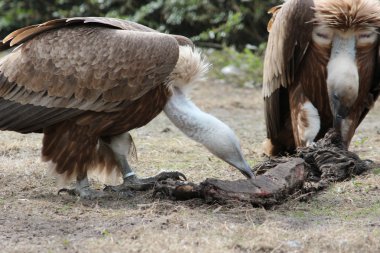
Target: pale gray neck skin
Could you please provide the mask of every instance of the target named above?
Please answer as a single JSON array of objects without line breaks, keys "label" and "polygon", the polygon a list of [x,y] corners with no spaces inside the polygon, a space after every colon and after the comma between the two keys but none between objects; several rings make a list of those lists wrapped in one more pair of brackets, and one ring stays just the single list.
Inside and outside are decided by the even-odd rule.
[{"label": "pale gray neck skin", "polygon": [[349,36],[346,38],[344,38],[338,35],[335,35],[333,39],[331,53],[330,59],[333,59],[337,57],[342,54],[344,54],[350,58],[351,60],[355,60],[356,55],[356,51],[355,46],[356,48],[355,36],[353,35]]},{"label": "pale gray neck skin", "polygon": [[359,77],[358,68],[356,62],[356,42],[354,34],[346,38],[336,35],[333,39],[332,43],[331,54],[330,59],[327,66],[327,85],[330,98],[338,97],[342,104],[344,106],[348,108],[355,102],[358,94],[359,84]]},{"label": "pale gray neck skin", "polygon": [[165,106],[164,111],[170,120],[185,134],[192,139],[202,144],[213,154],[241,171],[246,177],[251,178],[253,175],[250,167],[243,157],[239,142],[233,131],[225,124],[213,116],[202,111],[183,94],[181,90],[174,87],[173,90],[173,94]]},{"label": "pale gray neck skin", "polygon": [[351,121],[345,119],[349,114],[351,107],[357,99],[359,87],[359,77],[358,68],[356,62],[356,43],[355,34],[350,34],[344,37],[336,34],[333,39],[330,59],[327,68],[327,85],[332,113],[334,117],[334,128],[341,132],[344,142],[347,138],[348,130],[350,127]]}]

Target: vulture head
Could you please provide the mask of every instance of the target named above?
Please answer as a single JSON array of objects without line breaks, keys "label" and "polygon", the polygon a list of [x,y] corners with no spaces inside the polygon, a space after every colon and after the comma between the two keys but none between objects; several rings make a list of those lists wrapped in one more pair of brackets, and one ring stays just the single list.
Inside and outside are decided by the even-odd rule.
[{"label": "vulture head", "polygon": [[379,95],[379,63],[379,41],[378,34],[380,26],[380,2],[376,0],[287,0],[283,5],[270,9],[273,16],[268,26],[269,36],[264,65],[264,76],[263,91],[268,139],[264,143],[264,152],[271,156],[283,152],[293,152],[296,147],[306,146],[323,137],[329,128],[334,128],[341,133],[344,143],[348,147],[355,130],[364,118]]},{"label": "vulture head", "polygon": [[[360,82],[364,83],[371,83],[374,74],[368,75],[369,70],[367,64],[371,64],[373,56],[377,55],[378,41],[378,29],[380,26],[380,5],[379,1],[371,0],[350,0],[330,1],[324,0],[322,1],[315,1],[315,13],[314,26],[312,34],[312,41],[323,50],[329,51],[330,56],[327,65],[327,75],[326,82],[330,107],[333,118],[333,127],[338,131],[342,132],[346,135],[348,130],[348,126],[345,122],[359,96],[359,92]],[[324,54],[329,52],[320,52]]]}]

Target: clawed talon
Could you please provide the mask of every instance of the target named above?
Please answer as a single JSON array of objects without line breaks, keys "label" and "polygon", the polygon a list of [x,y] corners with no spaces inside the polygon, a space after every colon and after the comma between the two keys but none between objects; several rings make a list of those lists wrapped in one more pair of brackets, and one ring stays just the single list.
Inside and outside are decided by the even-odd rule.
[{"label": "clawed talon", "polygon": [[363,161],[366,165],[370,165],[374,164],[374,161],[369,159],[364,159]]},{"label": "clawed talon", "polygon": [[157,180],[156,178],[157,181],[161,181],[169,179],[184,181],[187,181],[187,179],[185,175],[183,173],[179,172],[162,172],[156,176]]},{"label": "clawed talon", "polygon": [[153,197],[157,197],[155,196],[159,193],[161,193],[167,196],[172,196],[174,191],[176,187],[183,184],[187,180],[186,176],[182,173],[178,172],[162,172],[156,176],[157,179],[155,183],[154,188]]},{"label": "clawed talon", "polygon": [[173,196],[173,192],[179,184],[180,185],[184,182],[173,181],[169,179],[170,180],[163,180],[156,182],[152,196],[155,197],[159,194],[163,195],[163,197],[171,197]]},{"label": "clawed talon", "polygon": [[107,197],[130,197],[134,196],[134,191],[144,191],[149,190],[155,188],[154,196],[161,191],[167,196],[170,196],[172,193],[170,187],[177,185],[181,182],[183,182],[187,180],[186,176],[182,173],[178,172],[162,172],[154,177],[140,179],[133,175],[125,178],[123,184],[115,186],[107,185],[106,184],[102,191],[94,190],[90,188],[87,180],[77,183],[77,187],[72,189],[63,188],[58,191],[58,196],[62,193],[66,193],[72,196],[80,196],[81,199],[93,199]]},{"label": "clawed talon", "polygon": [[155,199],[159,193],[160,194],[161,194],[166,197],[168,196],[172,196],[172,193],[173,189],[169,187],[168,187],[165,185],[163,185],[159,183],[157,183],[154,188],[154,190],[152,195]]},{"label": "clawed talon", "polygon": [[158,182],[157,183],[154,188],[153,197],[157,197],[158,193],[160,196],[158,197],[169,198],[173,200],[186,200],[194,198],[199,198],[201,195],[200,190],[198,186],[192,183],[185,181],[177,181],[169,179],[169,180],[162,181]]},{"label": "clawed talon", "polygon": [[70,195],[71,196],[79,196],[79,194],[76,189],[71,189],[63,188],[59,190],[57,194],[60,195],[62,194],[60,193],[66,193]]},{"label": "clawed talon", "polygon": [[307,146],[307,147],[312,148],[316,148],[317,147],[317,143],[313,141],[313,142],[308,143]]},{"label": "clawed talon", "polygon": [[153,189],[158,182],[162,182],[166,180],[181,181],[181,182],[187,180],[185,175],[183,173],[177,172],[161,172],[161,173],[153,177],[145,178],[140,179],[135,176],[126,177],[121,185],[115,186],[106,186],[103,190],[103,191],[110,192],[118,192],[118,193],[122,192],[130,194],[132,194],[132,191],[144,191],[148,190]]}]

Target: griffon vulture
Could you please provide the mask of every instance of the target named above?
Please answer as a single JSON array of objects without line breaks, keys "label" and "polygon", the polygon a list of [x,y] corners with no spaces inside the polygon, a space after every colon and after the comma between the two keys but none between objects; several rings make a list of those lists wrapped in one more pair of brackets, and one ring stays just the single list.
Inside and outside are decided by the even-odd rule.
[{"label": "griffon vulture", "polygon": [[204,74],[208,67],[190,40],[182,36],[163,34],[139,24],[123,20],[108,18],[81,18],[74,18],[54,20],[16,30],[3,39],[0,45],[0,49],[14,48],[12,52],[0,60],[0,129],[16,131],[22,133],[40,132],[44,133],[42,152],[43,160],[53,162],[56,173],[64,178],[76,178],[77,182],[74,190],[82,197],[95,197],[102,194],[91,189],[87,177],[87,171],[97,168],[103,168],[109,172],[116,170],[122,174],[125,183],[115,189],[121,190],[141,183],[127,162],[126,155],[132,144],[128,131],[146,125],[163,110],[175,125],[189,137],[202,144],[212,153],[239,170],[247,177],[252,177],[251,169],[243,157],[237,137],[229,127],[214,117],[200,110],[186,95],[186,89]]},{"label": "griffon vulture", "polygon": [[271,10],[273,16],[268,26],[269,36],[264,65],[264,76],[263,91],[268,139],[264,143],[264,152],[268,155],[274,155],[284,152],[293,152],[296,147],[306,146],[323,137],[329,128],[333,127],[340,133],[347,148],[356,129],[373,105],[379,95],[380,87],[379,50],[380,2],[376,0],[288,0],[281,6],[276,7]]}]

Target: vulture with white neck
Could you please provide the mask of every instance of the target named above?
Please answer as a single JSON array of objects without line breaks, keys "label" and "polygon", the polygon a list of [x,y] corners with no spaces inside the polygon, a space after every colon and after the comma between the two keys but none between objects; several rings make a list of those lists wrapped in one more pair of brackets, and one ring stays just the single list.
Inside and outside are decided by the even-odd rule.
[{"label": "vulture with white neck", "polygon": [[264,152],[268,155],[276,155],[288,152],[294,152],[296,148],[306,146],[323,137],[329,128],[335,128],[341,135],[347,149],[357,128],[373,105],[379,95],[380,87],[379,37],[380,19],[380,2],[376,0],[288,0],[281,6],[275,7],[269,11],[274,15],[268,26],[269,36],[264,65],[264,71],[263,92],[268,139],[264,143]]},{"label": "vulture with white neck", "polygon": [[54,20],[41,24],[22,28],[11,33],[0,42],[0,49],[15,48],[11,52],[0,60],[0,129],[23,133],[40,132],[44,134],[42,152],[43,160],[51,162],[56,173],[65,179],[76,178],[77,182],[75,190],[81,197],[89,198],[96,197],[101,193],[91,189],[87,177],[88,171],[96,169],[121,172],[124,180],[123,185],[114,188],[120,190],[138,185],[139,181],[127,161],[127,155],[133,144],[128,131],[145,125],[163,111],[175,125],[189,137],[202,144],[212,153],[239,170],[247,177],[252,177],[251,169],[243,157],[237,137],[229,127],[214,117],[200,110],[186,95],[186,89],[204,75],[208,66],[190,40],[181,36],[161,33],[136,23],[118,19],[106,18],[74,18]]}]

